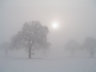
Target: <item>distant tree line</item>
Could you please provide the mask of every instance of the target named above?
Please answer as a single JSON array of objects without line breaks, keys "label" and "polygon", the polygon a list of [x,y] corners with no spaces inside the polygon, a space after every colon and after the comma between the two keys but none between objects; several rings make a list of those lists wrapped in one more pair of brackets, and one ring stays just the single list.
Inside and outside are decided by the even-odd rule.
[{"label": "distant tree line", "polygon": [[[13,36],[9,43],[6,42],[1,45],[0,46],[5,49],[5,53],[7,56],[8,52],[8,49],[19,49],[23,48],[21,49],[26,49],[28,53],[28,58],[30,59],[33,57],[31,56],[35,54],[34,50],[35,51],[36,50],[40,50],[45,51],[50,47],[50,43],[48,41],[47,36],[49,32],[48,27],[44,26],[38,21],[33,21],[31,22],[27,22],[23,25],[22,29]],[[91,37],[87,37],[82,45],[80,45],[77,41],[73,40],[70,40],[70,41],[66,43],[65,47],[69,52],[70,50],[70,53],[73,57],[75,54],[75,52],[79,49],[88,51],[90,53],[90,57],[94,58],[93,57],[95,56],[96,44],[96,39]]]},{"label": "distant tree line", "polygon": [[81,45],[77,42],[74,40],[70,40],[70,41],[66,43],[65,48],[70,51],[70,54],[72,55],[76,54],[75,53],[79,48],[79,50],[82,49],[80,50],[85,50],[89,52],[91,58],[93,58],[95,56],[96,50],[96,39],[91,37],[87,37],[82,45]]}]

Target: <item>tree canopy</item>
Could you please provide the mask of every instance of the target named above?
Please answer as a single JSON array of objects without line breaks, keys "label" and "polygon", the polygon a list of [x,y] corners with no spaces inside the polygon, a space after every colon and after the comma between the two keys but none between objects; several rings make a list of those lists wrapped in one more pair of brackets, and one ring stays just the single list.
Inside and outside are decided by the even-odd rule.
[{"label": "tree canopy", "polygon": [[47,27],[42,25],[41,25],[39,21],[34,21],[26,23],[25,23],[21,31],[20,31],[12,38],[11,45],[12,48],[19,48],[17,49],[22,48],[28,48],[29,50],[29,54],[30,52],[30,50],[44,48],[48,48],[49,44],[47,40],[47,38],[48,32],[49,32]]}]

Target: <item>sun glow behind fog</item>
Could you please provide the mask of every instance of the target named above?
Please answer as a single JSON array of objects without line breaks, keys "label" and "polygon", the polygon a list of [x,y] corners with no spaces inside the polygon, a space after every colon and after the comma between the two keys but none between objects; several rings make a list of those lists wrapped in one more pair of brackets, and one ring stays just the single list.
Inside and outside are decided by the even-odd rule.
[{"label": "sun glow behind fog", "polygon": [[53,29],[55,30],[59,28],[59,23],[54,21],[54,22],[51,23],[52,30]]}]

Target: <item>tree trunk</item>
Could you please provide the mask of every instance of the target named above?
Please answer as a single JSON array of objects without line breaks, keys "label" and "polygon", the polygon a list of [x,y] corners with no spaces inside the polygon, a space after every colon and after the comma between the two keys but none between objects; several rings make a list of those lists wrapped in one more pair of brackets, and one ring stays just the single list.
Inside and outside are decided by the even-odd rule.
[{"label": "tree trunk", "polygon": [[28,58],[31,59],[31,47],[29,47],[29,53],[28,51],[29,55],[28,53]]},{"label": "tree trunk", "polygon": [[28,58],[31,59],[31,56],[32,52],[31,54],[32,46],[32,42],[30,42],[29,47]]}]

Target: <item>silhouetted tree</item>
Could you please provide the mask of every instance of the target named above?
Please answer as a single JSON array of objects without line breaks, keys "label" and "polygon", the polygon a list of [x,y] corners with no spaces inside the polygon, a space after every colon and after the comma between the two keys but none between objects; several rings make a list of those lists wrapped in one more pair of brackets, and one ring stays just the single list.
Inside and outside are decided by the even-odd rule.
[{"label": "silhouetted tree", "polygon": [[80,48],[80,45],[78,44],[79,43],[74,40],[71,40],[68,42],[67,43],[65,46],[66,49],[69,50],[71,55],[73,56],[74,55],[76,50]]},{"label": "silhouetted tree", "polygon": [[27,48],[28,50],[28,54],[29,60],[31,57],[32,52],[33,54],[32,50],[33,51],[36,49],[40,49],[45,48],[43,49],[48,48],[49,44],[47,41],[47,36],[48,32],[49,32],[47,27],[45,26],[43,26],[39,23],[41,22],[35,21],[31,21],[33,22],[25,23],[24,25],[21,31],[20,31],[12,38],[11,47],[12,48],[19,48],[17,49],[22,48]]},{"label": "silhouetted tree", "polygon": [[90,57],[94,57],[96,46],[96,39],[95,38],[87,37],[85,40],[83,47],[89,51],[90,55]]},{"label": "silhouetted tree", "polygon": [[10,43],[8,42],[3,42],[0,46],[0,48],[4,49],[5,55],[6,57],[8,55],[8,51],[10,46]]}]

